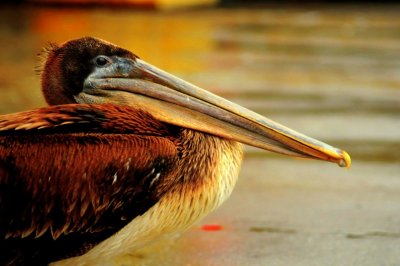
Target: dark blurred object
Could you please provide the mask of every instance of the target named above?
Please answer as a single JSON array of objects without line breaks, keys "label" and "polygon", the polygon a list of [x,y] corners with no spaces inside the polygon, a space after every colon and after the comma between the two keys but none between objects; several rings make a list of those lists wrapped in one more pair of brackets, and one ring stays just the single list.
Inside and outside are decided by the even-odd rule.
[{"label": "dark blurred object", "polygon": [[170,9],[181,8],[194,7],[215,6],[218,2],[218,0],[13,0],[6,0],[6,4],[21,4],[21,3],[33,5],[40,5],[63,6],[93,7],[101,6],[102,7],[130,7],[139,8],[162,9]]},{"label": "dark blurred object", "polygon": [[0,2],[0,6],[1,4],[12,5],[18,5],[23,3],[27,1],[24,0],[4,0]]},{"label": "dark blurred object", "polygon": [[363,0],[353,0],[349,1],[343,0],[334,0],[326,1],[322,0],[318,1],[314,1],[306,0],[302,1],[290,0],[285,1],[273,0],[219,0],[219,5],[225,7],[233,7],[237,6],[244,7],[249,6],[272,5],[291,5],[298,6],[306,4],[308,5],[313,4],[343,4],[350,3],[348,4],[361,3],[374,4],[389,3],[393,3],[393,1],[383,0],[385,1]]},{"label": "dark blurred object", "polygon": [[52,5],[75,6],[130,6],[148,8],[153,8],[157,5],[156,0],[100,0],[22,0],[26,2],[25,3],[45,5]]}]

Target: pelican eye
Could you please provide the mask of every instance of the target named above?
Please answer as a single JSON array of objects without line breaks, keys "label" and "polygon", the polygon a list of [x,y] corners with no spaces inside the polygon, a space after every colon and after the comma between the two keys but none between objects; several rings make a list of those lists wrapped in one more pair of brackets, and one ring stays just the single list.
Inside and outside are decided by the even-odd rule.
[{"label": "pelican eye", "polygon": [[110,58],[109,58],[105,56],[99,55],[101,56],[96,57],[95,62],[97,66],[101,67],[105,66],[110,63],[111,63],[111,62]]}]

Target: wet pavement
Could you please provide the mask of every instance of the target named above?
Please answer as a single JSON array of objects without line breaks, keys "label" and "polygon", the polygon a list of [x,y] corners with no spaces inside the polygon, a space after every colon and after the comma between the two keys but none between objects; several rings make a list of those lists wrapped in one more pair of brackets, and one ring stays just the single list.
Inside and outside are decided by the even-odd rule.
[{"label": "wet pavement", "polygon": [[[0,41],[3,51],[0,55],[0,114],[15,112],[46,105],[40,93],[40,80],[33,70],[38,63],[36,54],[48,41],[59,42],[87,35],[97,36],[134,51],[143,59],[183,78],[299,131],[344,149],[352,155],[353,165],[349,171],[324,162],[294,159],[247,147],[238,185],[229,200],[221,207],[181,236],[159,242],[121,258],[111,260],[107,265],[398,265],[400,261],[400,23],[400,6],[386,6],[375,7],[344,6],[297,8],[211,9],[161,12],[114,9],[1,8],[0,13]],[[216,225],[210,230],[205,230],[203,225]]]}]

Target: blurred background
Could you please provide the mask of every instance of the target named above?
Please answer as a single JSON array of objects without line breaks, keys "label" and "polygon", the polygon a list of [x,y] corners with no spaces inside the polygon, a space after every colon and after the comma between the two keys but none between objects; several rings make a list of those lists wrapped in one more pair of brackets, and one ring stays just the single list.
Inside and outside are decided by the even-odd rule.
[{"label": "blurred background", "polygon": [[390,3],[330,1],[310,2],[301,1],[283,2],[278,1],[156,0],[103,1],[87,0],[25,0],[0,5],[0,44],[3,51],[0,55],[0,115],[45,106],[40,89],[40,78],[33,69],[41,63],[37,55],[48,42],[62,43],[70,39],[89,35],[102,38],[132,51],[150,63],[301,132],[347,150],[353,158],[353,167],[347,170],[319,161],[298,160],[247,147],[239,182],[231,198],[220,208],[180,237],[160,242],[122,258],[111,260],[108,265],[397,265],[400,260],[400,5]]}]

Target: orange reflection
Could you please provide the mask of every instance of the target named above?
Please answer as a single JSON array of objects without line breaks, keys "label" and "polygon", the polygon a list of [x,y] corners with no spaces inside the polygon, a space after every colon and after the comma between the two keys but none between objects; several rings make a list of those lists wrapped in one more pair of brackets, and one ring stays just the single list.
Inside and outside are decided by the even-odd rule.
[{"label": "orange reflection", "polygon": [[33,18],[32,29],[37,34],[43,44],[49,41],[62,42],[74,38],[91,35],[107,40],[132,51],[142,58],[160,67],[172,72],[183,73],[191,73],[200,71],[206,67],[199,56],[212,49],[211,35],[212,29],[209,23],[199,20],[193,20],[190,14],[176,17],[171,13],[165,13],[131,10],[108,10],[101,9],[97,10],[73,9],[39,9]]},{"label": "orange reflection", "polygon": [[37,13],[37,14],[34,18],[32,25],[32,32],[39,34],[43,34],[46,36],[51,34],[51,36],[57,38],[58,35],[64,35],[69,32],[75,33],[88,31],[89,23],[87,16],[82,16],[82,12],[78,10],[70,9],[72,10],[56,9],[44,9]]}]

